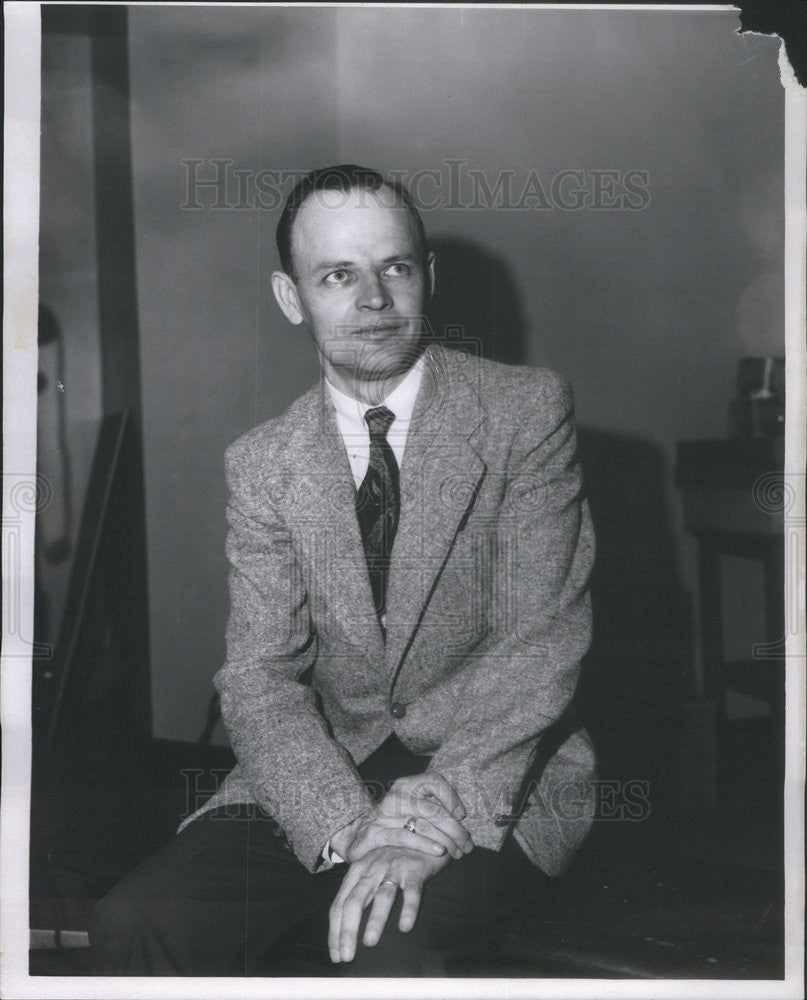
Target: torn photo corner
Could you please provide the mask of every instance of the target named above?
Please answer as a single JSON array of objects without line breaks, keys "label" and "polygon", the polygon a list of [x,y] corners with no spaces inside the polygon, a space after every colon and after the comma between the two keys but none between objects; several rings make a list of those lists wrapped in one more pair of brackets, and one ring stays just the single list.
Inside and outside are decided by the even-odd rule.
[{"label": "torn photo corner", "polygon": [[781,42],[780,59],[781,82],[783,87],[804,88],[807,84],[807,13],[803,5],[784,2],[771,3],[766,0],[746,0],[738,6],[740,13],[740,24],[738,30],[741,34],[755,34],[777,38]]}]

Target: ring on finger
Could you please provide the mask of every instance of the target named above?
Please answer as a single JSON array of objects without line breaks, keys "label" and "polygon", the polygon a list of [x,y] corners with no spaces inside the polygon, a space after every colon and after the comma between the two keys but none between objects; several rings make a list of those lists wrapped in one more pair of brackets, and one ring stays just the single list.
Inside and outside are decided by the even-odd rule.
[{"label": "ring on finger", "polygon": [[399,884],[395,881],[391,879],[384,879],[379,883],[379,887],[388,885],[393,887],[397,890],[399,888]]},{"label": "ring on finger", "polygon": [[403,825],[403,828],[407,831],[411,833],[415,833],[416,823],[416,817],[409,817]]}]

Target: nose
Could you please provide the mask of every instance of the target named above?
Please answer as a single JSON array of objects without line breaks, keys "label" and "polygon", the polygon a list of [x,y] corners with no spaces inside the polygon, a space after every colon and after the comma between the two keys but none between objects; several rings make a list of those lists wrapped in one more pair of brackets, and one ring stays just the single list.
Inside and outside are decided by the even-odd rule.
[{"label": "nose", "polygon": [[358,308],[373,311],[381,311],[389,308],[392,304],[392,298],[389,291],[376,274],[371,274],[364,277],[359,284],[357,304]]}]

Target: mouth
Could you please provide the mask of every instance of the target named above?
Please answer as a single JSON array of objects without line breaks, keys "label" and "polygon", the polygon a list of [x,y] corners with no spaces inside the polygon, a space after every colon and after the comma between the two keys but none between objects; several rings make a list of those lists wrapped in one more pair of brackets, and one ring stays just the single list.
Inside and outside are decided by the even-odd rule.
[{"label": "mouth", "polygon": [[393,323],[375,324],[375,325],[356,329],[352,332],[352,336],[358,337],[369,340],[382,340],[400,332],[405,325],[405,320]]}]

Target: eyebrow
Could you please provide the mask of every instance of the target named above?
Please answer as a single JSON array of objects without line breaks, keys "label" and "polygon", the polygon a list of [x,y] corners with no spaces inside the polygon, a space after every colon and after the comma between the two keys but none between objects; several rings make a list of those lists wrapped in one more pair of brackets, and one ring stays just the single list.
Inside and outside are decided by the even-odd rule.
[{"label": "eyebrow", "polygon": [[[345,269],[355,266],[353,261],[325,261],[314,267],[311,273],[316,274],[326,271]],[[416,260],[416,255],[408,252],[400,254],[394,254],[384,258],[381,262],[382,266],[398,261],[412,261]]]},{"label": "eyebrow", "polygon": [[321,263],[312,269],[312,273],[316,274],[324,271],[335,270],[352,267],[354,262],[348,261],[327,261]]}]

